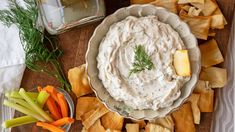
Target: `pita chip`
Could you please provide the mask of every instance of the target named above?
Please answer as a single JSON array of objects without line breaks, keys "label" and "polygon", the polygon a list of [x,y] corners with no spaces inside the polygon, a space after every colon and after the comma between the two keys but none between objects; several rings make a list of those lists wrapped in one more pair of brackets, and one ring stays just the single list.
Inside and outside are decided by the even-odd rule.
[{"label": "pita chip", "polygon": [[204,4],[200,3],[195,3],[193,2],[191,3],[193,6],[198,8],[201,9],[204,16],[208,16],[212,15],[215,10],[217,9],[217,5],[211,0],[205,0]]},{"label": "pita chip", "polygon": [[189,14],[183,9],[181,9],[179,13],[179,16],[187,16]]},{"label": "pita chip", "polygon": [[111,111],[107,113],[103,116],[101,118],[102,125],[107,129],[120,130],[122,130],[123,125],[124,121],[124,117],[123,117],[118,114],[114,112],[111,112]]},{"label": "pita chip", "polygon": [[197,9],[194,7],[190,7],[188,11],[188,15],[192,17],[195,16],[199,16],[199,15],[201,11],[201,9]]},{"label": "pita chip", "polygon": [[209,81],[211,88],[221,88],[225,86],[227,82],[227,70],[222,68],[214,67],[207,67],[209,68],[204,68],[201,70],[200,77],[201,80]]},{"label": "pita chip", "polygon": [[196,86],[196,87],[193,92],[197,94],[201,94],[200,95],[199,99],[198,104],[200,111],[201,112],[213,112],[214,100],[214,90],[212,90],[210,86],[208,81],[199,80]]},{"label": "pita chip", "polygon": [[88,129],[95,123],[96,123],[97,120],[104,115],[110,111],[104,106],[102,106],[98,108],[94,111],[94,110],[91,112],[89,112],[85,114],[81,117],[82,121],[82,123],[86,129]]},{"label": "pita chip", "polygon": [[88,130],[88,132],[106,132],[105,128],[101,125],[101,122],[99,118],[94,124],[94,125],[91,126]]},{"label": "pita chip", "polygon": [[216,10],[214,11],[212,15],[223,15],[223,21],[224,25],[227,25],[227,22],[224,16],[217,3],[216,0],[212,0],[217,6]]},{"label": "pita chip", "polygon": [[210,27],[211,21],[211,17],[197,16],[191,17],[187,15],[181,15],[180,13],[180,18],[187,23],[188,23],[189,26],[193,34],[199,39],[207,40],[208,35]]},{"label": "pita chip", "polygon": [[195,132],[196,130],[194,123],[193,115],[192,112],[191,105],[190,103],[186,103],[184,104],[179,108],[180,109],[172,113],[173,118],[175,122],[175,132]]},{"label": "pita chip", "polygon": [[192,111],[194,120],[195,125],[196,124],[200,124],[200,110],[198,104],[200,96],[200,94],[192,94],[189,98],[188,100],[191,104]]},{"label": "pita chip", "polygon": [[199,48],[201,52],[201,65],[204,67],[208,67],[219,64],[220,63],[224,62],[224,59],[221,53],[217,43],[216,40],[212,39],[208,41],[200,45],[199,44]]},{"label": "pita chip", "polygon": [[136,123],[134,124],[127,123],[125,127],[126,127],[127,132],[139,132],[139,124]]},{"label": "pita chip", "polygon": [[171,115],[168,115],[168,116],[161,118],[159,118],[155,120],[151,120],[150,123],[157,124],[169,129],[170,130],[172,131],[170,132],[174,132],[174,124],[175,126],[173,119]]},{"label": "pita chip", "polygon": [[195,3],[199,3],[204,4],[204,1],[206,0],[178,0],[178,4],[182,4]]},{"label": "pita chip", "polygon": [[156,0],[150,3],[153,4],[153,5],[163,7],[172,12],[176,14],[178,13],[177,8],[177,0]]},{"label": "pita chip", "polygon": [[89,84],[88,81],[88,76],[85,69],[86,65],[84,64],[78,67],[75,67],[73,68],[68,71],[68,78],[70,83],[72,87],[72,91],[74,92],[77,97],[83,96],[84,95],[93,93],[92,89],[91,89]]},{"label": "pita chip", "polygon": [[189,10],[192,6],[188,5],[185,5],[180,8],[188,12]]},{"label": "pita chip", "polygon": [[76,118],[77,120],[81,120],[81,116],[86,113],[92,110],[94,110],[103,105],[103,104],[99,102],[99,100],[95,97],[80,97],[77,99],[76,112]]},{"label": "pita chip", "polygon": [[156,124],[148,123],[145,128],[145,132],[172,132],[170,130],[160,125]]},{"label": "pita chip", "polygon": [[221,14],[217,14],[219,15],[212,15],[211,17],[212,19],[211,24],[211,28],[214,29],[223,29],[224,27],[224,16]]}]

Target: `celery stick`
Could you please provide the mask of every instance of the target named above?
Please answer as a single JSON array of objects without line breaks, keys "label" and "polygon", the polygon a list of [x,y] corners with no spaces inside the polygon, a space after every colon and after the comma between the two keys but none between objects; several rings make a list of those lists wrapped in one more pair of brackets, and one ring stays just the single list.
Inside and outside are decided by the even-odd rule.
[{"label": "celery stick", "polygon": [[23,98],[19,95],[18,91],[11,91],[10,93],[10,97],[15,98]]},{"label": "celery stick", "polygon": [[[18,104],[28,109],[29,107],[30,109],[30,106],[27,102],[22,99],[10,98],[9,99],[9,100],[13,101]],[[37,112],[31,109],[29,110],[32,111],[35,113],[37,113]]]},{"label": "celery stick", "polygon": [[2,127],[7,128],[16,127],[14,126],[19,126],[32,123],[39,121],[31,116],[23,116],[21,117],[15,118],[10,120],[6,120],[6,121],[2,123]]},{"label": "celery stick", "polygon": [[11,93],[7,92],[5,94],[6,97],[10,98],[10,94]]},{"label": "celery stick", "polygon": [[37,98],[37,102],[41,107],[42,108],[50,95],[50,94],[45,91],[40,91],[40,92]]},{"label": "celery stick", "polygon": [[38,112],[41,116],[47,120],[47,121],[52,122],[53,120],[39,105],[35,102],[32,100],[33,99],[29,97],[29,96],[23,88],[20,88],[19,93],[26,101],[26,103],[27,101],[29,105],[30,104],[32,109],[33,109]]},{"label": "celery stick", "polygon": [[[4,100],[3,104],[6,106],[7,106],[16,110],[27,115],[31,116],[40,121],[45,122],[46,121],[42,116],[37,113],[35,113],[32,111],[24,107],[17,104],[11,102],[7,100]],[[32,108],[30,106],[27,108]]]},{"label": "celery stick", "polygon": [[[6,93],[5,96],[7,97],[18,98],[22,99],[21,95],[17,92],[19,91],[11,91],[10,93]],[[27,92],[28,95],[34,100],[36,100],[38,96],[38,93],[34,92]],[[8,95],[9,94],[11,95]]]},{"label": "celery stick", "polygon": [[13,101],[18,104],[25,107],[25,108],[29,108],[30,106],[27,102],[21,99],[9,98],[9,100]]}]

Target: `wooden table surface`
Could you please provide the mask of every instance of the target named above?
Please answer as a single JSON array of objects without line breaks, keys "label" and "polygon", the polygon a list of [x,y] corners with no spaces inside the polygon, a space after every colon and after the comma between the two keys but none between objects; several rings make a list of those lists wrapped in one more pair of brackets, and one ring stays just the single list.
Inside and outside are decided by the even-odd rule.
[{"label": "wooden table surface", "polygon": [[[85,55],[87,48],[88,41],[96,27],[100,22],[95,22],[97,23],[90,24],[81,28],[74,28],[71,30],[62,34],[58,35],[59,40],[60,44],[61,47],[64,52],[64,54],[61,58],[62,65],[66,74],[66,76],[69,69],[80,65],[84,63],[85,63]],[[218,43],[223,55],[225,56],[231,27],[232,19],[233,14],[235,5],[235,0],[217,0],[218,3],[228,23],[223,30],[216,31],[216,39]],[[52,85],[59,86],[59,84],[54,78],[48,77],[48,76],[44,74],[31,72],[30,70],[26,69],[23,78],[21,86],[27,89],[31,89],[39,85],[42,86],[48,85]],[[127,0],[106,0],[107,15],[112,13],[119,8],[124,7],[129,5],[129,1]],[[212,113],[203,113],[201,117],[201,124],[197,126],[197,131],[200,132],[209,132],[211,124],[212,117]],[[77,132],[81,130],[81,124],[77,121],[72,127],[71,131],[75,131]],[[13,131],[18,131],[16,127]]]}]

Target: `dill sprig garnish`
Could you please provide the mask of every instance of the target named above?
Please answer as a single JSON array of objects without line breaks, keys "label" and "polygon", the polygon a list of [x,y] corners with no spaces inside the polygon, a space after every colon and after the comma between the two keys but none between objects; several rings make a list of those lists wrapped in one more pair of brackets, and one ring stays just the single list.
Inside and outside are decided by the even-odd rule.
[{"label": "dill sprig garnish", "polygon": [[145,51],[144,47],[140,45],[137,45],[136,47],[135,45],[134,54],[135,52],[133,67],[130,71],[129,73],[129,77],[132,73],[137,73],[142,71],[146,69],[149,70],[151,70],[154,66],[151,60],[151,59]]},{"label": "dill sprig garnish", "polygon": [[[59,62],[59,58],[62,54],[62,51],[59,49],[57,41],[52,41],[55,40],[49,37],[48,37],[41,32],[37,26],[38,13],[38,9],[36,4],[34,0],[24,0],[26,8],[19,5],[20,4],[15,1],[17,0],[9,0],[9,10],[0,10],[0,21],[7,26],[12,26],[10,25],[15,24],[19,29],[19,36],[25,52],[25,63],[27,67],[28,68],[33,71],[46,73],[51,76],[55,77],[61,84],[61,88],[65,88],[69,91],[71,88],[70,84],[67,81],[60,64]],[[43,41],[44,37],[48,42],[46,45]]]}]

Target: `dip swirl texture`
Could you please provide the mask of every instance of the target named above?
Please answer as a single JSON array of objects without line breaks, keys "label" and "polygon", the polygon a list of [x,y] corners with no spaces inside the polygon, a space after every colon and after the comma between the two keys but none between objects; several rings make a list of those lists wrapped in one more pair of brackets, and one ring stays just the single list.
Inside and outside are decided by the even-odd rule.
[{"label": "dip swirl texture", "polygon": [[[124,101],[125,104],[135,109],[150,109],[157,110],[157,109],[170,106],[181,94],[180,88],[189,80],[189,77],[178,76],[175,71],[173,65],[173,56],[176,50],[185,49],[185,47],[178,33],[167,24],[165,24],[159,21],[156,16],[149,16],[137,18],[138,17],[130,16],[125,19],[112,25],[100,44],[99,51],[97,58],[99,73],[99,78],[101,79],[104,86],[112,97],[116,100],[120,101]],[[137,45],[142,45],[154,65],[154,68],[150,70],[146,69],[140,72],[129,75],[130,70],[133,66],[135,53],[134,50]]]}]

